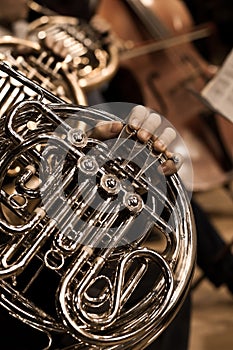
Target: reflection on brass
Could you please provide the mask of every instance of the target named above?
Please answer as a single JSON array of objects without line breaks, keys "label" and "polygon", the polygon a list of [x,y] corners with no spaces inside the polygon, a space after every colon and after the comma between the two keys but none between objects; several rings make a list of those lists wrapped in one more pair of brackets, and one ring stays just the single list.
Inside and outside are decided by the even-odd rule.
[{"label": "reflection on brass", "polygon": [[[17,95],[0,119],[0,204],[0,304],[13,316],[46,334],[51,342],[45,349],[54,349],[53,340],[58,334],[69,339],[68,349],[105,349],[118,350],[143,349],[164,330],[176,314],[184,300],[192,277],[195,258],[195,234],[187,195],[177,174],[165,178],[157,169],[166,156],[152,152],[148,144],[142,144],[135,138],[135,134],[124,127],[117,138],[103,141],[94,138],[96,124],[101,120],[109,122],[120,118],[107,112],[65,103],[57,97],[4,63],[0,63],[0,86],[13,90],[25,87],[30,93],[19,100]],[[162,236],[165,243],[158,250],[147,247],[147,238],[151,233]],[[2,108],[9,95],[0,102]],[[11,172],[18,167],[19,171]]]},{"label": "reflection on brass", "polygon": [[[48,90],[63,100],[67,102],[84,105],[86,104],[86,98],[84,93],[80,86],[77,78],[74,74],[70,73],[66,63],[56,57],[51,55],[50,52],[43,50],[40,44],[29,40],[8,36],[0,37],[0,48],[1,52],[0,61],[3,61],[16,68],[29,79],[35,81],[42,87]],[[8,89],[8,103],[5,103],[1,111],[2,115],[6,109],[10,107],[11,103],[17,100],[21,100],[30,96],[33,97],[33,92],[29,90],[20,83],[17,86],[12,93],[12,87]],[[11,82],[12,86],[16,84],[11,77]],[[6,93],[7,86],[2,90]],[[0,92],[0,96],[2,97],[2,92]]]},{"label": "reflection on brass", "polygon": [[106,25],[100,18],[96,17],[89,23],[77,18],[62,16],[43,16],[29,24],[29,37],[33,40],[37,40],[45,50],[51,50],[55,55],[64,60],[67,64],[77,75],[79,79],[79,83],[81,87],[88,90],[101,84],[112,77],[118,66],[118,51],[113,43],[109,29]]}]

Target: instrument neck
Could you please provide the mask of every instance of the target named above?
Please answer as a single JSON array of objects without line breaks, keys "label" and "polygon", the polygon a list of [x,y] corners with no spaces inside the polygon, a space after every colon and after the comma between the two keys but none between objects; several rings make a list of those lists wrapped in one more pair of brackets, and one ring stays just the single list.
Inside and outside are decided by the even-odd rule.
[{"label": "instrument neck", "polygon": [[154,39],[164,39],[170,37],[171,37],[171,33],[169,31],[161,22],[154,12],[153,12],[143,4],[141,0],[125,0],[130,9],[132,10],[144,26],[146,29]]}]

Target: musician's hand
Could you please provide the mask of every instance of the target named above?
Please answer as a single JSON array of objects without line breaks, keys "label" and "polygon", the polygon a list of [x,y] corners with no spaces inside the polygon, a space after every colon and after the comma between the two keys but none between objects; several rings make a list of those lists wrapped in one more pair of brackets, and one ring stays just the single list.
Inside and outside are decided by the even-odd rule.
[{"label": "musician's hand", "polygon": [[167,148],[175,139],[177,135],[175,129],[170,127],[166,127],[161,133],[158,133],[158,129],[162,121],[160,115],[154,112],[152,112],[144,106],[139,105],[133,108],[129,116],[128,121],[129,126],[137,131],[137,136],[139,140],[143,142],[148,142],[150,138],[153,142],[153,147],[155,151],[164,153],[168,159],[161,165],[161,171],[166,175],[170,175],[178,171],[182,164],[183,158],[180,154],[176,153],[169,152]]},{"label": "musician's hand", "polygon": [[115,121],[110,121],[112,122],[106,121],[101,121],[96,124],[95,128],[91,131],[91,135],[90,136],[99,140],[105,140],[117,137],[123,127],[123,125],[121,122]]},{"label": "musician's hand", "polygon": [[[156,152],[160,153],[164,153],[168,159],[162,164],[159,170],[166,175],[170,175],[178,171],[183,162],[181,154],[175,154],[168,151],[167,148],[172,142],[176,137],[176,132],[172,127],[167,127],[159,134],[155,133],[159,130],[158,129],[161,124],[161,117],[157,113],[151,112],[144,106],[138,105],[132,109],[128,117],[128,122],[129,127],[137,131],[137,135],[138,139],[142,142],[147,142],[151,139],[153,142],[153,147]],[[123,126],[122,122],[114,121],[109,122],[105,121],[100,121],[96,126],[91,135],[93,137],[102,140],[113,138],[118,136]]]}]

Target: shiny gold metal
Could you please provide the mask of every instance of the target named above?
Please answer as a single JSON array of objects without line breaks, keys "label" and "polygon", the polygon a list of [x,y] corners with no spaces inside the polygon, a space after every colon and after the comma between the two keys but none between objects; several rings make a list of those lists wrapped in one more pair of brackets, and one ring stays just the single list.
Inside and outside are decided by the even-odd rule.
[{"label": "shiny gold metal", "polygon": [[[149,145],[140,143],[133,132],[129,134],[124,126],[117,138],[101,141],[94,138],[96,125],[101,119],[105,122],[120,121],[117,116],[95,109],[68,104],[6,64],[0,62],[0,76],[1,110],[7,100],[7,90],[13,92],[22,87],[30,93],[19,100],[16,94],[10,108],[6,108],[0,120],[0,304],[13,316],[48,335],[49,343],[46,349],[53,349],[53,337],[66,337],[65,349],[128,350],[143,349],[161,334],[174,317],[185,299],[193,274],[195,258],[195,232],[187,194],[177,174],[165,177],[158,170],[167,155],[153,153]],[[163,238],[164,244],[150,248],[147,240],[150,235]]]},{"label": "shiny gold metal", "polygon": [[[6,62],[12,66],[17,67],[17,69],[29,79],[37,82],[42,87],[48,90],[63,100],[67,102],[84,105],[87,103],[86,97],[80,85],[76,76],[70,72],[65,62],[59,60],[48,51],[44,51],[39,43],[34,42],[30,40],[23,39],[10,36],[4,36],[0,38],[0,60]],[[22,85],[17,93],[19,95],[18,99],[24,99],[23,95],[28,93]],[[9,92],[9,105],[5,104],[2,112],[11,105],[10,100],[16,98],[10,89]],[[16,94],[16,89],[14,93]]]},{"label": "shiny gold metal", "polygon": [[53,11],[44,6],[41,5],[37,2],[32,0],[26,0],[27,5],[30,10],[39,15],[48,15],[48,16],[52,15],[56,15],[57,14]]},{"label": "shiny gold metal", "polygon": [[109,28],[104,21],[97,17],[93,18],[88,24],[83,20],[72,17],[64,16],[43,16],[29,24],[29,38],[33,40],[37,40],[44,49],[52,51],[55,55],[64,60],[71,70],[77,74],[81,88],[88,90],[95,88],[111,78],[114,74],[118,66],[118,51],[111,38],[111,34]]}]

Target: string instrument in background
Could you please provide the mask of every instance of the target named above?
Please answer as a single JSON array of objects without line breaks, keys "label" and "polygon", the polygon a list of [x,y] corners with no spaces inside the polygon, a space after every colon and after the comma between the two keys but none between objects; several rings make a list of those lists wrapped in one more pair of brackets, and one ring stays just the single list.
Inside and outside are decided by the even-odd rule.
[{"label": "string instrument in background", "polygon": [[[221,116],[215,114],[203,101],[200,96],[200,91],[213,76],[216,72],[216,68],[206,62],[198,52],[193,44],[185,39],[185,34],[190,33],[190,39],[195,38],[191,31],[194,25],[190,14],[182,1],[174,0],[163,1],[159,0],[106,0],[102,0],[97,13],[111,23],[112,29],[119,38],[129,46],[133,43],[135,47],[122,52],[122,57],[119,71],[109,87],[108,98],[118,99],[136,103],[142,103],[164,115],[178,130],[189,150],[192,161],[194,174],[193,191],[207,190],[220,185],[227,184],[232,177],[232,161],[230,141],[233,135],[232,125]],[[136,46],[141,43],[145,43],[142,47]],[[149,40],[153,40],[151,44],[146,44]],[[182,42],[182,35],[186,42]],[[184,166],[184,178],[186,171]]]}]

